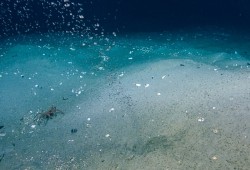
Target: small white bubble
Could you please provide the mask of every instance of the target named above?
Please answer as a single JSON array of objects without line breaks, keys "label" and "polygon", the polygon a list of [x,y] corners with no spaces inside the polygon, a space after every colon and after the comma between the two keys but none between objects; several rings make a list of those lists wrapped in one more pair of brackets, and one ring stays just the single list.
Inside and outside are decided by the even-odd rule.
[{"label": "small white bubble", "polygon": [[84,16],[83,15],[79,15],[80,20],[81,19],[84,19]]}]

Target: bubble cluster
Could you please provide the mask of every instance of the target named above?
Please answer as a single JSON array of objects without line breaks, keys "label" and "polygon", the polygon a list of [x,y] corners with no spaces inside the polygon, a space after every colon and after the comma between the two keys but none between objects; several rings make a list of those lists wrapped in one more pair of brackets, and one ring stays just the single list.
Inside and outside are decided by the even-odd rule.
[{"label": "bubble cluster", "polygon": [[[73,34],[92,31],[93,32],[101,32],[105,31],[101,27],[98,18],[94,15],[96,10],[92,10],[93,6],[91,1],[64,0],[54,0],[50,1],[44,0],[4,0],[0,2],[0,25],[1,29],[0,33],[0,37],[8,36],[18,34],[30,33],[37,32],[53,32],[62,31]],[[90,9],[91,11],[91,16],[90,13]]]}]

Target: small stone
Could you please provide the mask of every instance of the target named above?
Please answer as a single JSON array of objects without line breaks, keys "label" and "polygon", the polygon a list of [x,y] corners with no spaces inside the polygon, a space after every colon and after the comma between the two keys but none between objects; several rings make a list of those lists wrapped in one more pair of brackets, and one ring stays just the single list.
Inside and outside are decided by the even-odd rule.
[{"label": "small stone", "polygon": [[205,119],[203,118],[198,118],[198,122],[204,122]]},{"label": "small stone", "polygon": [[213,155],[212,160],[217,160],[218,159],[215,155],[214,157]]},{"label": "small stone", "polygon": [[37,126],[35,125],[31,125],[31,128],[35,128]]},{"label": "small stone", "polygon": [[75,129],[71,129],[71,132],[72,134],[77,132],[77,129],[73,128]]},{"label": "small stone", "polygon": [[111,112],[112,112],[116,109],[112,108],[108,111]]},{"label": "small stone", "polygon": [[0,133],[0,137],[2,137],[6,136],[6,133]]},{"label": "small stone", "polygon": [[218,133],[218,129],[213,129],[213,131],[212,129],[213,133],[217,134]]}]

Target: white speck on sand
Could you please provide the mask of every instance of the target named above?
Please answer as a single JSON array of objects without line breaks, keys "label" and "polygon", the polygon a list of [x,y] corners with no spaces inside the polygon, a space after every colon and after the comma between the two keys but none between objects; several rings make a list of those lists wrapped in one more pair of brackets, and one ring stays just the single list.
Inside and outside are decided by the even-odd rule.
[{"label": "white speck on sand", "polygon": [[108,111],[111,112],[112,112],[116,109],[112,108]]},{"label": "white speck on sand", "polygon": [[204,122],[205,119],[203,118],[198,118],[198,122]]},{"label": "white speck on sand", "polygon": [[31,125],[31,128],[35,128],[37,126],[35,125]]}]

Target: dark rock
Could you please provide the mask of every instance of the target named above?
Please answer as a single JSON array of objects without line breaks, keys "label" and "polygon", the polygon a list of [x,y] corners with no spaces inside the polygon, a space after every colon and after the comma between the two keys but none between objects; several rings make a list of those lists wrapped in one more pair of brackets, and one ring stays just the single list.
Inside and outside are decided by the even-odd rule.
[{"label": "dark rock", "polygon": [[72,134],[77,132],[77,129],[71,129],[71,132]]},{"label": "dark rock", "polygon": [[63,97],[63,100],[68,100],[68,98]]},{"label": "dark rock", "polygon": [[0,128],[1,129],[5,126],[1,125]]},{"label": "dark rock", "polygon": [[180,66],[186,66],[184,64],[180,64]]}]

